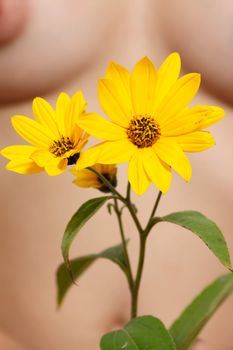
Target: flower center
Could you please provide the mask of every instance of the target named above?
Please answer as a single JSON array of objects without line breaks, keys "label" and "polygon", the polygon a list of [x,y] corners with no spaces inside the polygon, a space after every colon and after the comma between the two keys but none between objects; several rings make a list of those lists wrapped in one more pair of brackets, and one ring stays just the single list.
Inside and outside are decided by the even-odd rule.
[{"label": "flower center", "polygon": [[74,148],[74,144],[73,143],[70,139],[71,138],[67,137],[61,136],[61,138],[59,140],[53,141],[54,142],[50,145],[49,150],[52,153],[57,157],[59,157],[63,155],[68,151],[73,149]]},{"label": "flower center", "polygon": [[131,120],[127,129],[127,135],[130,141],[135,145],[140,148],[150,147],[151,146],[158,140],[161,135],[161,131],[159,126],[156,122],[153,117],[145,115],[138,115],[140,116],[136,116]]}]

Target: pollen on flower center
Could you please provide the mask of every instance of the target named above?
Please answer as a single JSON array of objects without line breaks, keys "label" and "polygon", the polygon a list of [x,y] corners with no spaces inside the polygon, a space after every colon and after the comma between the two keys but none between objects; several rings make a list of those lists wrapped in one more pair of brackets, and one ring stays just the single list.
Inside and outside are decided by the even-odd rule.
[{"label": "pollen on flower center", "polygon": [[153,117],[146,115],[139,115],[132,118],[134,119],[131,120],[127,129],[127,135],[130,141],[135,145],[140,148],[150,147],[151,146],[158,140],[161,135],[160,127],[159,126],[156,122]]},{"label": "pollen on flower center", "polygon": [[67,137],[62,136],[59,140],[56,140],[50,145],[49,150],[52,153],[57,157],[59,157],[63,155],[68,151],[72,150],[74,148],[74,144],[73,143],[70,139],[71,138]]}]

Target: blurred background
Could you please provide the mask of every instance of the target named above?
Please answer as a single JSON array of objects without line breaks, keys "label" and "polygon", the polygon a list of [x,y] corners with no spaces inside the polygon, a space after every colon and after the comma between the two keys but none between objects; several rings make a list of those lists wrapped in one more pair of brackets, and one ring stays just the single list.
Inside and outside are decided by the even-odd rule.
[{"label": "blurred background", "polygon": [[[88,103],[88,111],[96,111],[102,115],[97,98],[97,79],[103,75],[109,61],[114,60],[130,68],[143,56],[148,55],[158,66],[172,50],[181,53],[183,72],[196,71],[202,73],[202,87],[194,103],[222,106],[226,111],[226,118],[211,129],[218,145],[207,152],[190,156],[193,167],[193,178],[188,185],[174,174],[171,190],[163,198],[158,214],[163,215],[172,211],[188,209],[199,210],[215,221],[223,231],[233,259],[232,209],[233,205],[233,118],[233,4],[231,0],[153,0],[98,0],[0,0],[0,147],[23,142],[11,126],[10,119],[13,114],[32,116],[31,105],[34,96],[43,96],[54,106],[58,94],[62,91],[72,94],[81,88]],[[106,261],[98,261],[79,281],[79,287],[72,287],[60,311],[56,310],[56,295],[55,272],[61,261],[60,244],[66,223],[82,202],[98,194],[95,190],[81,190],[72,184],[72,177],[69,173],[53,178],[46,175],[23,176],[4,171],[6,160],[1,157],[0,214],[0,349],[7,350],[81,349],[90,350],[98,349],[99,338],[105,333],[126,323],[128,319],[130,303],[126,282],[117,267]],[[150,239],[141,290],[139,310],[140,314],[152,314],[160,318],[169,326],[196,294],[215,278],[226,271],[198,238],[180,228],[162,224]],[[72,249],[72,257],[93,253],[120,242],[116,220],[103,209],[86,225]],[[195,349],[200,350],[233,350],[233,296],[224,304],[205,328]],[[156,189],[152,186],[142,198],[135,197],[142,219],[146,218],[156,194]],[[127,236],[131,238],[130,252],[135,263],[138,246],[137,236],[133,224],[125,215]],[[126,168],[123,164],[118,171],[119,190],[125,190]]]}]

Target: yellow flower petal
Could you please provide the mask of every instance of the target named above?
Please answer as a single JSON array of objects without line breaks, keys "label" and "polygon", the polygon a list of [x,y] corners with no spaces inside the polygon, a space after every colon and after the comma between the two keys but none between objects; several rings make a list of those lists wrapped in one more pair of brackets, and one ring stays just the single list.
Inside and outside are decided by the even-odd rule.
[{"label": "yellow flower petal", "polygon": [[81,91],[78,91],[77,93],[72,96],[68,110],[68,111],[67,115],[65,119],[66,135],[71,137],[73,140],[75,132],[77,128],[76,122],[79,117],[85,112],[86,106],[86,102],[83,95]]},{"label": "yellow flower petal", "polygon": [[67,159],[53,158],[52,160],[48,162],[45,166],[45,171],[46,171],[48,175],[53,176],[59,175],[65,171],[67,166]]},{"label": "yellow flower petal", "polygon": [[66,132],[66,120],[68,113],[68,109],[70,104],[71,98],[65,93],[63,92],[59,94],[56,105],[56,119],[59,131],[61,135],[65,136],[69,136]]},{"label": "yellow flower petal", "polygon": [[48,151],[44,150],[38,150],[38,149],[31,154],[31,158],[37,165],[41,167],[45,167],[48,163],[53,161],[54,158],[59,159],[61,158],[56,158],[53,154]]},{"label": "yellow flower petal", "polygon": [[170,187],[172,178],[171,170],[170,167],[160,160],[152,147],[147,147],[149,148],[144,149],[143,157],[143,161],[144,167],[149,179],[151,179],[158,189],[162,191],[163,193],[167,192]]},{"label": "yellow flower petal", "polygon": [[1,150],[0,154],[7,158],[8,159],[13,160],[30,158],[31,154],[38,148],[32,146],[24,145],[16,145],[12,146],[9,146]]},{"label": "yellow flower petal", "polygon": [[213,124],[214,124],[223,118],[225,113],[223,109],[219,107],[213,106],[196,106],[196,110],[197,109],[201,112],[199,113],[203,113],[203,117],[199,123],[198,128],[199,130],[207,127]]},{"label": "yellow flower petal", "polygon": [[198,152],[203,151],[215,145],[215,141],[213,137],[209,132],[205,131],[197,131],[192,133],[169,138],[176,142],[180,145],[183,151],[188,152]]},{"label": "yellow flower petal", "polygon": [[82,116],[77,120],[77,125],[84,130],[89,134],[99,139],[108,141],[112,141],[126,138],[127,136],[125,129],[115,124],[110,122],[105,119],[94,113],[89,113]]},{"label": "yellow flower petal", "polygon": [[158,77],[156,89],[156,96],[154,108],[154,113],[158,107],[163,99],[177,80],[179,76],[181,64],[180,56],[177,52],[173,52],[175,53],[170,54],[162,64],[158,70]]},{"label": "yellow flower petal", "polygon": [[[78,186],[83,187],[91,187],[99,189],[104,192],[108,192],[107,188],[106,187],[103,182],[99,179],[97,175],[88,169],[77,170],[77,166],[76,168],[71,169],[71,173],[77,178],[72,182]],[[93,165],[93,169],[94,169],[99,173],[109,180],[111,184],[115,187],[117,183],[116,176],[117,170],[116,165],[112,165],[106,164],[107,165],[97,163],[97,164]]]},{"label": "yellow flower petal", "polygon": [[144,168],[143,163],[143,157],[144,149],[137,149],[137,150],[132,158],[129,163],[128,170],[128,177],[132,188],[136,194],[141,195],[147,190],[149,185],[150,185],[150,180],[147,175]]},{"label": "yellow flower petal", "polygon": [[100,104],[103,110],[111,119],[115,123],[123,127],[127,127],[133,112],[131,105],[131,101],[127,94],[122,93],[125,91],[120,89],[115,81],[110,79],[101,79],[98,83],[98,96]]},{"label": "yellow flower petal", "polygon": [[7,164],[6,169],[12,171],[22,174],[32,174],[41,172],[43,169],[36,164],[30,157],[32,153],[36,150],[36,147],[24,145],[16,145],[14,146],[10,146],[5,148],[1,150],[1,154],[12,161]]},{"label": "yellow flower petal", "polygon": [[119,64],[114,62],[110,62],[107,68],[105,78],[108,79],[114,80],[116,83],[120,85],[120,89],[129,96],[130,96],[130,74],[128,70],[124,67]]},{"label": "yellow flower petal", "polygon": [[102,149],[104,144],[104,142],[101,143],[90,148],[83,152],[81,152],[80,157],[77,162],[76,165],[76,170],[78,171],[82,169],[93,165],[97,163],[98,156]]},{"label": "yellow flower petal", "polygon": [[94,173],[87,169],[83,169],[78,171],[75,169],[71,169],[72,174],[77,177],[75,178],[77,179],[73,180],[73,183],[80,187],[89,187],[98,188],[102,185],[101,184],[97,177]]},{"label": "yellow flower petal", "polygon": [[183,152],[181,146],[176,143],[172,140],[168,138],[160,138],[155,144],[153,147],[157,155],[160,159],[161,160],[172,167],[177,173],[187,181],[191,180],[192,170],[189,160],[185,154]]},{"label": "yellow flower petal", "polygon": [[191,73],[184,76],[177,81],[167,95],[163,100],[157,110],[157,113],[155,117],[161,125],[161,128],[164,128],[167,123],[179,112],[186,107],[187,107],[190,102],[197,92],[199,88],[200,82],[200,75],[196,73]]},{"label": "yellow flower petal", "polygon": [[126,117],[124,117],[124,121],[126,118],[126,122],[128,122],[128,117],[132,115],[133,111],[131,100],[130,85],[130,75],[129,71],[117,63],[111,62],[108,67],[106,73],[106,78],[111,80],[111,81],[113,88],[113,92],[116,98],[120,103],[125,113]]},{"label": "yellow flower petal", "polygon": [[129,161],[129,160],[137,149],[133,144],[128,141],[128,138],[123,140],[115,141],[107,141],[97,145],[81,153],[80,157],[76,165],[78,169],[82,169],[97,163],[106,164],[114,164],[121,163]]},{"label": "yellow flower petal", "polygon": [[76,130],[77,134],[76,132],[74,136],[75,152],[76,151],[75,153],[80,152],[84,147],[88,141],[89,137],[89,135],[83,132],[82,131],[81,137],[80,135],[78,139],[77,136],[78,132],[79,133],[78,127]]},{"label": "yellow flower petal", "polygon": [[133,69],[131,76],[130,83],[131,93],[133,106],[134,108],[135,114],[139,115],[148,114],[152,114],[154,110],[155,96],[156,89],[157,73],[155,68],[152,62],[146,57],[137,63]]},{"label": "yellow flower petal", "polygon": [[12,122],[13,126],[17,133],[27,141],[33,145],[42,148],[47,148],[48,146],[51,142],[53,138],[53,135],[47,133],[41,124],[31,119],[24,116],[15,116],[13,117],[12,118]]},{"label": "yellow flower petal", "polygon": [[116,175],[117,171],[116,165],[114,164],[101,164],[97,163],[96,165],[95,163],[95,169],[100,173],[105,174]]},{"label": "yellow flower petal", "polygon": [[60,135],[57,125],[55,112],[48,102],[42,98],[36,97],[33,101],[32,107],[36,120],[46,128],[50,130],[50,132],[54,139],[59,139]]},{"label": "yellow flower petal", "polygon": [[96,178],[94,179],[87,178],[81,175],[79,175],[81,176],[72,181],[74,184],[80,187],[85,188],[90,188],[88,187],[94,188],[98,188],[100,187],[100,183],[98,182]]},{"label": "yellow flower petal", "polygon": [[223,118],[224,114],[224,110],[221,108],[213,106],[194,106],[194,107],[186,109],[176,115],[167,122],[161,129],[162,135],[165,136],[175,136],[184,134],[192,132],[196,130],[199,130],[215,123],[219,120]]},{"label": "yellow flower petal", "polygon": [[31,156],[31,158],[35,161],[37,165],[43,167],[46,172],[51,176],[55,176],[60,174],[64,172],[66,169],[68,162],[66,158],[55,157],[54,155],[49,152],[48,152],[41,150],[36,150]]},{"label": "yellow flower petal", "polygon": [[37,165],[36,163],[31,160],[25,159],[16,159],[9,162],[6,167],[7,170],[15,172],[21,174],[33,174],[38,173],[44,170],[44,169],[38,166]]},{"label": "yellow flower petal", "polygon": [[99,152],[96,163],[107,164],[116,164],[125,162],[129,161],[137,149],[133,144],[128,141],[128,139],[122,139],[124,140],[112,141],[107,141],[103,143],[101,148],[101,152]]}]

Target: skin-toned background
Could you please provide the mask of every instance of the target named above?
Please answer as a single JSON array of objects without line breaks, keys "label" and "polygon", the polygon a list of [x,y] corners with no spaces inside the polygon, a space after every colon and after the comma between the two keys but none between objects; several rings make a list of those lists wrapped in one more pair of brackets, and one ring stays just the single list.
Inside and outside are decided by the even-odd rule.
[{"label": "skin-toned background", "polygon": [[[144,55],[148,55],[158,66],[170,52],[176,50],[181,53],[183,72],[198,71],[203,75],[203,85],[193,103],[218,105],[226,109],[226,118],[211,129],[218,145],[205,152],[189,156],[193,166],[193,178],[188,185],[174,173],[172,188],[162,199],[159,214],[188,209],[199,210],[217,222],[226,238],[233,258],[232,216],[233,194],[232,178],[233,160],[232,118],[233,62],[232,30],[233,10],[232,1],[202,0],[191,1],[179,0],[137,0],[127,1],[101,0],[97,2],[76,0],[0,0],[0,116],[0,147],[22,142],[11,127],[10,117],[15,114],[31,115],[31,99],[36,96],[45,97],[53,106],[60,91],[72,94],[81,88],[88,103],[88,110],[102,114],[97,99],[97,79],[102,76],[109,61],[114,60],[130,68]],[[96,191],[79,189],[71,183],[72,177],[69,173],[53,178],[43,174],[31,176],[22,176],[3,170],[7,161],[1,158],[0,214],[1,230],[0,237],[0,348],[6,350],[78,349],[97,350],[100,336],[128,321],[130,302],[126,282],[117,267],[106,261],[99,261],[80,279],[78,288],[73,286],[60,311],[56,310],[55,270],[61,261],[60,244],[65,225],[73,213],[83,201],[100,194]],[[140,293],[139,314],[152,314],[162,319],[168,327],[184,307],[207,284],[221,274],[227,272],[197,237],[182,229],[168,224],[160,224],[149,239],[144,275]],[[72,250],[73,256],[97,252],[120,241],[116,221],[103,209],[82,231]],[[233,296],[224,304],[205,328],[195,350],[233,350]],[[146,218],[156,195],[156,189],[152,186],[142,198],[135,197],[142,219]],[[129,217],[125,215],[127,236],[131,238],[130,251],[132,258],[136,262],[138,243],[135,229]],[[119,190],[124,192],[126,181],[126,166],[122,164],[119,168]]]}]

